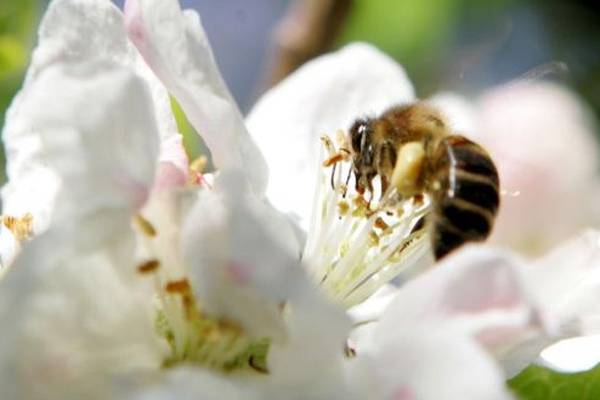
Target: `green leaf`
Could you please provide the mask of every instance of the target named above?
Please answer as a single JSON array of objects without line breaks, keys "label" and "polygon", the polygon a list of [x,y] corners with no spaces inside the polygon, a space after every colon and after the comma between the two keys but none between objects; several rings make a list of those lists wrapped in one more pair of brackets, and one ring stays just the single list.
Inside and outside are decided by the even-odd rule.
[{"label": "green leaf", "polygon": [[594,368],[588,371],[570,374],[564,373],[560,373],[538,366],[530,366],[515,377],[508,381],[508,385],[515,393],[519,399],[528,400],[595,400],[600,399],[600,364]]},{"label": "green leaf", "polygon": [[25,48],[22,42],[15,38],[8,35],[4,36],[0,36],[0,79],[9,74],[19,70],[24,69],[26,63],[27,57]]}]

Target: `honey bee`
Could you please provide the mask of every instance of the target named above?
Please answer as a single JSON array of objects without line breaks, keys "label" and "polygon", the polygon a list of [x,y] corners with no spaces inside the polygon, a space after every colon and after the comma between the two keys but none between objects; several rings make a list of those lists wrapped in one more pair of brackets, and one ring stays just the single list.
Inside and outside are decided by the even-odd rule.
[{"label": "honey bee", "polygon": [[376,176],[380,178],[382,196],[393,190],[397,198],[404,199],[425,193],[431,198],[432,210],[425,219],[425,225],[419,223],[417,229],[426,226],[430,229],[431,242],[435,258],[439,259],[466,242],[484,240],[491,232],[499,204],[499,179],[496,167],[490,156],[480,145],[451,131],[438,110],[422,101],[410,104],[391,107],[377,118],[362,118],[355,121],[349,131],[350,156],[356,191],[362,195],[368,191],[373,197],[373,181]]}]

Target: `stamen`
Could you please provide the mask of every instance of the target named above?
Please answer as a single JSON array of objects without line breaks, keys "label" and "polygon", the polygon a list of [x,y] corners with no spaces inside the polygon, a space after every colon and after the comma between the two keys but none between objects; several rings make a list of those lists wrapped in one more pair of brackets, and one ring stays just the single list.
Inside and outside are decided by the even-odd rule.
[{"label": "stamen", "polygon": [[12,233],[19,242],[22,242],[33,236],[33,215],[30,213],[26,213],[21,218],[7,215],[2,217],[2,222],[7,229]]},{"label": "stamen", "polygon": [[148,237],[155,237],[157,234],[157,232],[153,225],[146,219],[140,214],[136,214],[133,219],[133,221],[135,224],[144,235]]},{"label": "stamen", "polygon": [[[354,179],[352,162],[349,151],[346,157],[340,157],[344,149],[336,149],[331,139],[325,136],[321,138],[323,145],[322,160],[326,160],[319,169],[319,178],[314,203],[314,211],[303,256],[304,261],[311,269],[315,280],[333,300],[346,307],[358,304],[400,273],[411,274],[427,265],[431,265],[429,231],[421,228],[426,221],[421,218],[429,212],[430,200],[427,195],[419,193],[409,198],[400,197],[396,189],[391,186],[386,190],[377,179],[373,188],[364,195],[356,192],[355,185],[341,181],[349,176]],[[334,161],[337,168],[335,175],[329,175],[325,166]],[[344,147],[343,140],[337,140]]]}]

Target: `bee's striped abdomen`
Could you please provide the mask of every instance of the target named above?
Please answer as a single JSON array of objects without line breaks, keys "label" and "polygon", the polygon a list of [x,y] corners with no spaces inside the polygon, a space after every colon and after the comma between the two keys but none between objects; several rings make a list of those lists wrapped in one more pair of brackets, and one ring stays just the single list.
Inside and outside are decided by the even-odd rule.
[{"label": "bee's striped abdomen", "polygon": [[430,161],[430,178],[428,183],[430,192],[433,198],[432,244],[436,259],[439,259],[451,251],[468,241],[479,241],[485,239],[491,232],[499,204],[499,181],[496,167],[487,152],[479,145],[461,136],[447,136],[437,143]]}]

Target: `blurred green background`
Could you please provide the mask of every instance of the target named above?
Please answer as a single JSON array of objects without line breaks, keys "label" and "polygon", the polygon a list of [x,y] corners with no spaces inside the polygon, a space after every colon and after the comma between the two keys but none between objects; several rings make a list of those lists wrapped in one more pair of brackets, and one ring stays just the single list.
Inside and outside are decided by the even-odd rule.
[{"label": "blurred green background", "polygon": [[[594,110],[596,117],[600,116],[600,10],[594,1],[490,0],[355,0],[342,33],[336,41],[336,47],[355,40],[368,41],[377,45],[405,66],[421,98],[441,90],[457,90],[464,94],[476,94],[489,87],[518,78],[528,71],[546,63],[558,60],[566,63],[570,71],[560,78],[578,92]],[[290,0],[226,0],[218,1],[182,0],[183,6],[196,8],[204,17],[204,23],[225,78],[243,110],[248,111],[261,90],[271,49],[271,32],[288,8]],[[35,38],[38,21],[47,3],[43,0],[1,0],[0,5],[0,123],[13,96],[20,86]],[[192,155],[197,152],[198,142],[190,143]],[[114,0],[120,6],[122,1]]]}]

